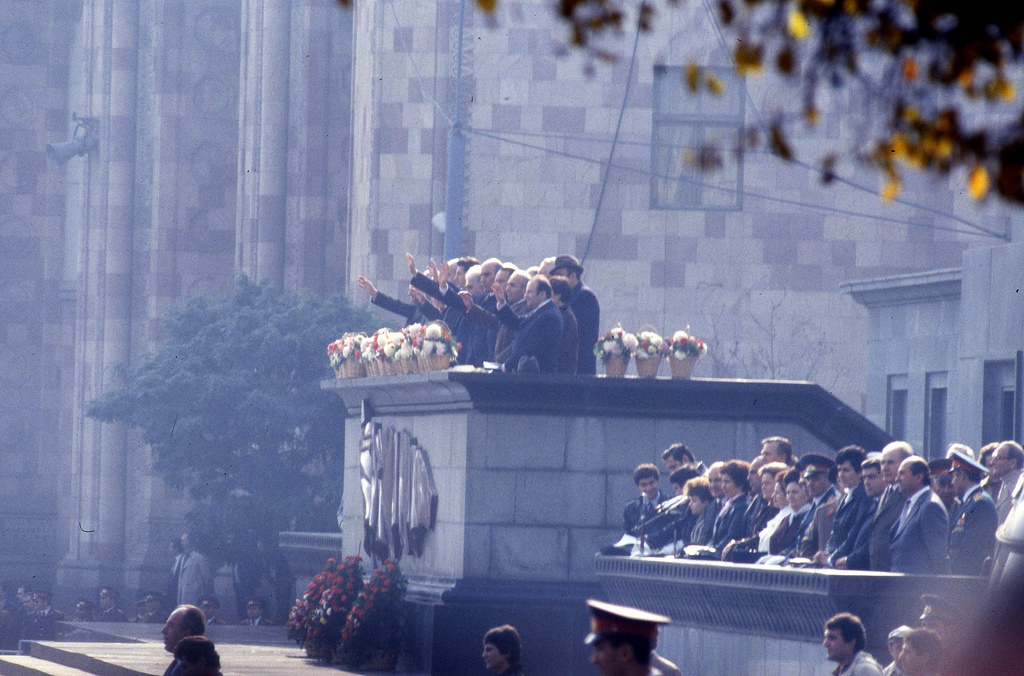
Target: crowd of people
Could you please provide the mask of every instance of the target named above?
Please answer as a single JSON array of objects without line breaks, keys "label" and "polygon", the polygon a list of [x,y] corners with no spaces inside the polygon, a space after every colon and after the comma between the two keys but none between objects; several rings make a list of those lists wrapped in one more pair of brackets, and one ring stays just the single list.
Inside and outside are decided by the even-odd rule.
[{"label": "crowd of people", "polygon": [[995,548],[995,533],[1023,492],[1024,450],[1014,441],[987,444],[976,454],[963,444],[952,444],[945,458],[928,461],[916,455],[908,443],[898,440],[871,454],[855,444],[842,448],[834,458],[812,452],[797,458],[789,441],[781,436],[763,439],[760,451],[751,461],[736,459],[704,466],[684,444],[675,444],[661,453],[674,496],[660,490],[661,470],[651,462],[638,465],[632,477],[640,495],[626,504],[623,514],[623,538],[602,550],[606,554],[641,555],[671,555],[745,563],[782,564],[921,574],[983,575]]},{"label": "crowd of people", "polygon": [[431,260],[427,273],[419,272],[412,254],[406,254],[411,279],[408,286],[411,304],[386,295],[364,276],[358,277],[357,286],[367,293],[373,304],[405,318],[406,325],[441,320],[447,324],[462,345],[457,362],[478,367],[489,366],[506,371],[596,375],[596,357],[593,352],[599,331],[600,309],[596,295],[581,280],[584,269],[573,255],[562,255],[546,258],[538,265],[523,269],[512,263],[490,258],[482,262],[470,256],[441,262],[440,267]]}]

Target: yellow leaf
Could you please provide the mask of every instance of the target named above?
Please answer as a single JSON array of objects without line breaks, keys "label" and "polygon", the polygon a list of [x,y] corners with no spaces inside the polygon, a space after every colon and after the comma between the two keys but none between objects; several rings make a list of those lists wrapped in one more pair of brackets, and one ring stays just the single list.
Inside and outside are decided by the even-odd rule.
[{"label": "yellow leaf", "polygon": [[801,11],[794,9],[789,12],[787,25],[789,32],[793,37],[799,40],[806,39],[810,33],[810,26],[807,20]]},{"label": "yellow leaf", "polygon": [[920,116],[919,110],[915,106],[909,105],[903,109],[903,116],[905,120],[909,123],[913,124],[919,120]]},{"label": "yellow leaf", "polygon": [[695,92],[698,88],[699,82],[700,68],[696,65],[691,63],[686,66],[685,73],[685,78],[688,88],[691,92]]},{"label": "yellow leaf", "polygon": [[1004,101],[1011,101],[1015,99],[1016,95],[1016,89],[1013,83],[1006,79],[1000,78],[996,84],[996,95]]},{"label": "yellow leaf", "polygon": [[476,3],[480,9],[488,13],[492,13],[496,8],[497,4],[497,0],[476,0]]},{"label": "yellow leaf", "polygon": [[979,164],[975,164],[968,181],[968,190],[971,197],[977,201],[982,200],[988,193],[990,186],[990,180],[987,172],[985,168]]},{"label": "yellow leaf", "polygon": [[902,189],[901,183],[898,177],[894,176],[890,176],[880,190],[880,196],[883,202],[890,203],[898,196]]},{"label": "yellow leaf", "polygon": [[724,84],[716,77],[709,73],[706,76],[706,84],[709,90],[716,96],[721,96],[725,90]]}]

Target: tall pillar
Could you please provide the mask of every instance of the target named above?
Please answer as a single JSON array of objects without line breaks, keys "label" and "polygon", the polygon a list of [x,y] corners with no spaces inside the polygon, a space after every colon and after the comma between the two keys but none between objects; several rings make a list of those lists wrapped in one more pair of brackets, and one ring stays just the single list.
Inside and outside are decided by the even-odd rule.
[{"label": "tall pillar", "polygon": [[284,281],[286,226],[286,203],[288,179],[288,105],[291,4],[290,0],[251,0],[242,4],[242,23],[240,64],[238,194],[236,230],[236,264],[239,270],[260,281],[267,280],[281,287]]},{"label": "tall pillar", "polygon": [[82,589],[120,578],[124,558],[126,429],[121,425],[102,424],[85,416],[85,404],[114,385],[114,365],[128,363],[130,354],[135,139],[136,69],[138,17],[138,0],[88,0],[82,4],[82,56],[87,62],[84,101],[73,101],[71,108],[100,121],[100,147],[84,161],[89,162],[83,184],[85,210],[81,228],[75,328],[75,396],[73,416],[71,520],[72,524],[68,554],[58,570],[58,587]]}]

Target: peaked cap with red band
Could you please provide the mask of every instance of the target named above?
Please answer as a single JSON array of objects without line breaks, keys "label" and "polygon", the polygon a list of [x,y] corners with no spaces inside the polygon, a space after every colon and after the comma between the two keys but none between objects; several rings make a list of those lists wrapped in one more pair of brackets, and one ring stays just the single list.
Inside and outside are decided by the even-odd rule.
[{"label": "peaked cap with red band", "polygon": [[671,618],[629,607],[589,599],[587,603],[592,615],[591,632],[585,639],[585,644],[591,644],[601,639],[615,635],[640,637],[650,640],[654,639],[658,633],[658,625],[671,623]]}]

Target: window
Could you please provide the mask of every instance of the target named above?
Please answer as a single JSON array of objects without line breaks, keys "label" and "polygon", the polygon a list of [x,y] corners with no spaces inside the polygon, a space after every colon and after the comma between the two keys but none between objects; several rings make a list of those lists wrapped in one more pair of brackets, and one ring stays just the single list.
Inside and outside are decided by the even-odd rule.
[{"label": "window", "polygon": [[983,443],[1015,439],[1017,406],[1016,387],[1016,364],[1014,360],[986,361],[984,368],[983,421],[982,431]]},{"label": "window", "polygon": [[926,458],[931,459],[945,457],[946,447],[947,401],[947,374],[944,372],[926,373],[926,393],[925,434],[924,445]]},{"label": "window", "polygon": [[686,83],[683,67],[655,66],[654,74],[652,145],[651,208],[687,210],[739,210],[742,206],[742,141],[744,118],[745,84],[732,68],[706,68],[725,85],[721,95],[715,95],[703,88],[698,92],[691,92]]},{"label": "window", "polygon": [[897,440],[905,440],[907,435],[907,404],[908,400],[907,377],[904,373],[903,375],[889,375],[888,382],[886,420],[886,430],[891,437]]}]

